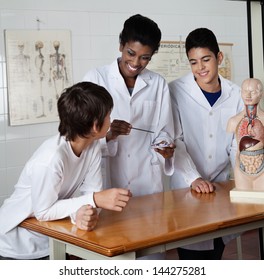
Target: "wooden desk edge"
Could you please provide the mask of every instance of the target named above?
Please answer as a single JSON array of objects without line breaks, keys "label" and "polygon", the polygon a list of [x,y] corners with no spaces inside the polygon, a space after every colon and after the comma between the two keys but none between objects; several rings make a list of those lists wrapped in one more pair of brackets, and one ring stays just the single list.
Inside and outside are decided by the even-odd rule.
[{"label": "wooden desk edge", "polygon": [[[166,242],[161,241],[153,238],[146,243],[144,241],[140,241],[135,243],[130,246],[128,244],[124,245],[120,244],[116,246],[110,247],[105,247],[92,242],[86,239],[82,240],[72,234],[69,234],[65,232],[57,231],[54,227],[49,227],[49,223],[52,223],[52,221],[43,222],[39,221],[34,218],[30,218],[23,221],[20,226],[29,230],[35,231],[57,240],[63,242],[77,246],[82,248],[88,250],[98,253],[107,257],[112,257],[134,251],[151,248],[151,247],[163,245],[172,242],[176,242],[189,237],[198,236],[205,233],[201,229],[195,234],[188,235],[183,237],[183,232],[176,236],[172,234],[168,236]],[[235,221],[227,221],[223,223],[213,224],[208,228],[206,232],[208,233],[220,230],[227,227],[235,227],[247,223],[255,222],[260,220],[264,220],[264,213],[261,213],[254,216],[241,218]],[[63,221],[67,228],[68,223],[70,223],[70,219],[66,219],[66,225],[65,220],[61,220],[62,222],[62,228],[63,226]],[[226,184],[228,189],[233,187],[233,182],[231,181]],[[221,186],[220,182],[218,186]]]},{"label": "wooden desk edge", "polygon": [[[19,226],[31,230],[38,232],[54,239],[59,240],[57,241],[63,240],[62,244],[65,242],[102,255],[108,257],[112,257],[123,254],[135,251],[135,247],[133,245],[132,247],[118,246],[110,248],[106,248],[92,243],[88,243],[77,238],[73,236],[69,236],[68,234],[60,233],[52,229],[40,226],[42,222],[37,220],[34,218],[28,218],[22,222]],[[176,239],[174,235],[172,235],[167,239],[166,243],[157,241],[158,240],[153,240],[147,243],[140,242],[140,249],[139,251],[147,249],[152,247],[159,246],[171,243],[180,241],[186,239],[195,237],[205,234],[201,231],[194,235],[186,236],[184,238],[179,234]],[[248,224],[263,220],[264,216],[262,215],[256,215],[253,222],[252,219],[253,218],[243,219],[243,223],[237,222],[235,223],[231,222],[228,226],[230,228],[238,226],[242,224]],[[227,228],[227,223],[224,227],[222,224],[212,228],[205,233],[209,234],[222,229]]]},{"label": "wooden desk edge", "polygon": [[68,234],[60,233],[57,232],[52,229],[47,229],[49,228],[39,226],[38,223],[42,223],[43,222],[37,220],[34,218],[29,218],[25,220],[19,225],[19,226],[26,229],[38,232],[54,239],[60,240],[64,240],[66,242],[71,244],[103,255],[109,257],[111,257],[122,254],[127,253],[124,246],[119,246],[111,248],[102,248],[102,247],[92,243],[87,244],[87,242],[82,242],[77,238],[73,236],[69,236]]}]

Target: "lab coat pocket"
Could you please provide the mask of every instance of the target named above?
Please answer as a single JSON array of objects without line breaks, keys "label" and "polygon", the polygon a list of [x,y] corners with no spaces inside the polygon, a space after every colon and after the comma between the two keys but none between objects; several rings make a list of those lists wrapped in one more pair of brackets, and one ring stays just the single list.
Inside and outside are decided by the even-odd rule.
[{"label": "lab coat pocket", "polygon": [[156,114],[157,103],[156,101],[152,101],[146,100],[148,101],[144,101],[143,106],[142,119],[145,125],[149,127],[150,126],[156,126],[158,123],[158,117],[159,117],[157,113]]}]

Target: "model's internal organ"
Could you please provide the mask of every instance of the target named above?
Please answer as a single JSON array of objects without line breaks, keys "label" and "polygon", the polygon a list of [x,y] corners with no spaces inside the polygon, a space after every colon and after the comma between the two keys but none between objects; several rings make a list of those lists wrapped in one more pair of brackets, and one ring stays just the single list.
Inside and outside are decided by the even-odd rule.
[{"label": "model's internal organ", "polygon": [[256,118],[252,120],[250,120],[246,117],[241,120],[241,121],[238,127],[237,134],[239,142],[239,146],[240,156],[239,155],[240,163],[240,169],[247,174],[252,175],[260,174],[259,173],[264,170],[264,127],[260,120]]}]

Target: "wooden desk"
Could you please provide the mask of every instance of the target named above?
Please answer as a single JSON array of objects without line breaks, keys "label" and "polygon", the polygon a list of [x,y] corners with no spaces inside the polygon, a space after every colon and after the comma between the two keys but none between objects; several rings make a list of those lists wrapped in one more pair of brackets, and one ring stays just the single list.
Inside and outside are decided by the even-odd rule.
[{"label": "wooden desk", "polygon": [[209,194],[199,194],[188,189],[183,189],[139,197],[135,197],[130,200],[128,206],[121,212],[116,212],[103,210],[100,215],[99,223],[94,231],[88,232],[80,230],[67,219],[57,221],[41,222],[33,218],[26,220],[19,226],[42,233],[50,237],[50,259],[65,259],[65,252],[87,259],[132,259],[149,253],[160,252],[185,245],[226,235],[264,227],[264,204],[234,203],[230,202],[229,191],[233,188],[234,182],[229,182],[216,184],[216,192]]}]

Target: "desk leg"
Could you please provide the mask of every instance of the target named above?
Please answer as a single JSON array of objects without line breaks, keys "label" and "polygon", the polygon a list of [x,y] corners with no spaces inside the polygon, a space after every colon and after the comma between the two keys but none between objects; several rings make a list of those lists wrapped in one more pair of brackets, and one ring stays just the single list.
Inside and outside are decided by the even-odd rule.
[{"label": "desk leg", "polygon": [[50,237],[49,240],[50,261],[51,260],[65,260],[66,258],[66,244],[59,241]]},{"label": "desk leg", "polygon": [[241,236],[240,234],[236,239],[237,249],[237,256],[239,260],[242,260],[242,245],[241,241],[242,243]]},{"label": "desk leg", "polygon": [[259,228],[259,238],[260,258],[262,261],[264,258],[264,245],[263,241],[264,237],[264,228]]}]

